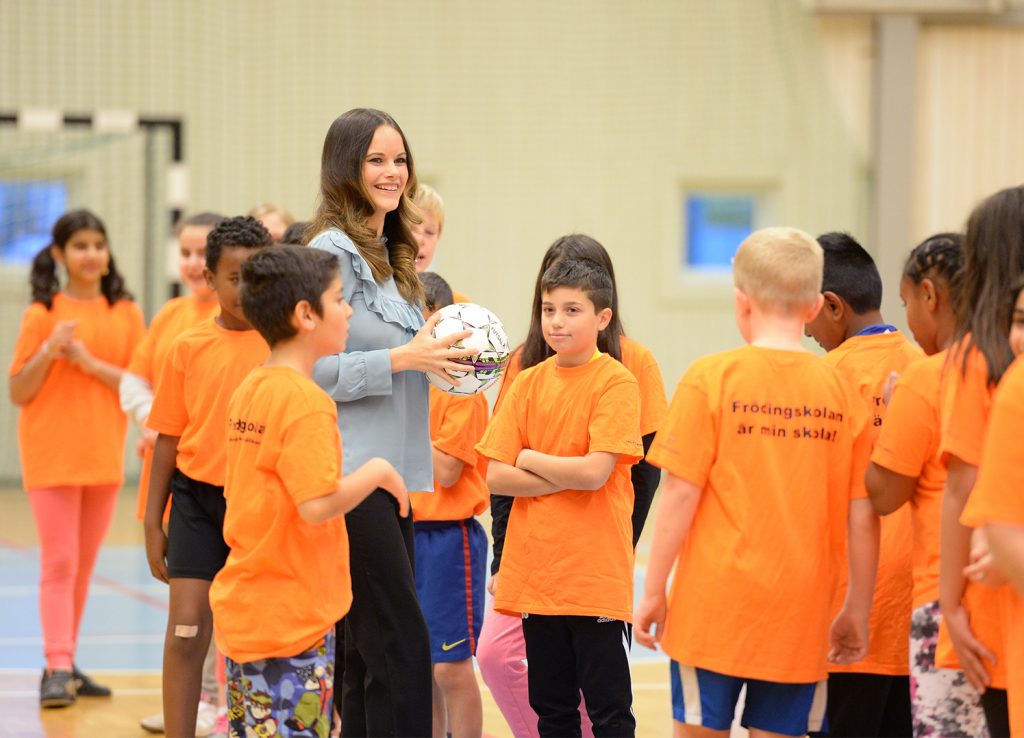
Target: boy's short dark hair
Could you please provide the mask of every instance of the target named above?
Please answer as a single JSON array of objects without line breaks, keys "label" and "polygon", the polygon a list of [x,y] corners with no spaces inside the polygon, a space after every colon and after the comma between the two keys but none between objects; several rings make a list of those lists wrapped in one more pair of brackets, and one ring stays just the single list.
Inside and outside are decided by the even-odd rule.
[{"label": "boy's short dark hair", "polygon": [[541,279],[541,293],[547,293],[560,287],[566,287],[582,290],[598,311],[611,307],[614,291],[612,280],[606,269],[591,260],[577,259],[561,259],[546,270]]},{"label": "boy's short dark hair", "polygon": [[818,236],[817,240],[824,252],[824,268],[822,292],[830,291],[840,297],[858,314],[880,309],[882,300],[882,281],[876,265],[872,257],[850,234],[841,232],[829,232]]},{"label": "boy's short dark hair", "polygon": [[323,316],[322,295],[338,275],[339,261],[337,256],[322,250],[292,245],[281,245],[259,251],[242,264],[241,304],[244,315],[271,347],[296,335],[298,330],[290,323],[295,306],[301,301],[306,300],[318,316]]},{"label": "boy's short dark hair", "polygon": [[305,221],[296,221],[287,227],[282,237],[282,244],[304,245],[306,242],[306,232],[310,224]]},{"label": "boy's short dark hair", "polygon": [[435,272],[424,272],[419,275],[424,287],[425,299],[425,308],[432,313],[454,303],[454,297],[452,289],[445,279]]},{"label": "boy's short dark hair", "polygon": [[258,248],[273,245],[274,241],[267,229],[256,219],[250,216],[237,216],[224,219],[214,226],[207,237],[206,255],[206,266],[212,272],[216,272],[222,250],[226,247]]}]

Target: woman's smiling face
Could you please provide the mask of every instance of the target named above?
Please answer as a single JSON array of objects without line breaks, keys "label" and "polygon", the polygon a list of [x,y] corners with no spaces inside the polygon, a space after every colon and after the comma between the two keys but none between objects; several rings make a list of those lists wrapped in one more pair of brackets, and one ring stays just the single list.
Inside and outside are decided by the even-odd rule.
[{"label": "woman's smiling face", "polygon": [[374,209],[374,215],[380,218],[397,208],[409,178],[408,158],[401,134],[389,125],[381,125],[376,130],[364,158],[362,174],[364,187]]}]

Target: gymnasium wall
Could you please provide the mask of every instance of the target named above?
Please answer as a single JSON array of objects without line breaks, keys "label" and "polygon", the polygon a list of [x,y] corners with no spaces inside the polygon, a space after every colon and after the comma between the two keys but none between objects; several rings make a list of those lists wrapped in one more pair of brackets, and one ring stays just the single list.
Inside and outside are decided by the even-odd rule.
[{"label": "gymnasium wall", "polygon": [[[770,222],[796,225],[814,233],[837,227],[865,233],[869,182],[871,24],[865,20],[809,17],[798,0],[634,0],[525,0],[507,5],[454,0],[420,3],[240,0],[219,1],[50,0],[44,3],[0,1],[0,111],[43,106],[76,113],[115,108],[185,119],[191,209],[214,209],[235,215],[264,200],[280,203],[302,219],[313,210],[322,137],[333,117],[354,106],[372,106],[391,111],[407,133],[421,178],[439,188],[449,214],[434,268],[455,285],[502,316],[514,341],[525,335],[529,300],[540,256],[555,237],[584,230],[606,244],[616,264],[626,330],[655,351],[670,390],[694,357],[738,344],[729,278],[686,274],[682,271],[683,195],[689,189],[755,187],[765,191]],[[1009,117],[1021,97],[1011,67],[1021,45],[1018,30],[944,27],[922,32],[920,130],[921,178],[914,221],[922,233],[960,223],[970,202],[1024,169],[1024,152],[992,146],[956,147],[959,135],[1009,137],[1020,117]],[[113,249],[134,285],[141,283],[143,248],[164,250],[138,229],[140,152],[137,137],[116,142],[129,153],[97,149],[73,168],[104,173],[98,182],[76,189],[76,205],[93,206],[110,222]],[[0,272],[0,359],[7,363],[25,298],[24,273]],[[0,477],[17,477],[13,410],[5,402],[0,410]],[[980,92],[973,75],[1001,68],[980,87],[982,110],[970,109],[959,96]],[[949,54],[976,55],[978,70],[950,61]],[[21,144],[2,137],[0,167]],[[125,156],[123,175],[110,165]]]},{"label": "gymnasium wall", "polygon": [[[917,60],[915,100],[908,102],[908,110],[914,116],[916,132],[913,228],[914,244],[933,232],[961,229],[971,208],[977,201],[999,189],[1024,182],[1024,137],[1020,133],[1024,110],[1024,26],[953,22],[948,18],[941,22],[924,22],[920,32]],[[873,43],[871,19],[864,16],[824,16],[816,22],[836,101],[854,138],[865,151],[870,151],[872,102],[871,96]]]}]

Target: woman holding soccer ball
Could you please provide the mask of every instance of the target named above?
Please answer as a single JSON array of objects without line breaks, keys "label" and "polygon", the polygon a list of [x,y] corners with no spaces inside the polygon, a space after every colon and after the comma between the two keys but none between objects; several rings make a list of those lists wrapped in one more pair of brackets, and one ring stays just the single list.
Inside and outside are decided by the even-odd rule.
[{"label": "woman holding soccer ball", "polygon": [[[421,311],[423,292],[415,267],[417,248],[411,229],[416,212],[407,195],[417,188],[413,160],[402,130],[389,114],[373,109],[352,109],[335,120],[329,129],[323,146],[319,206],[312,223],[310,245],[339,255],[344,299],[353,308],[346,351],[319,361],[313,377],[339,404],[338,421],[343,443],[343,475],[375,456],[384,457],[399,471],[410,491],[433,491],[427,371],[447,377],[461,367],[451,360],[463,353],[450,346],[469,335],[468,331],[437,340],[430,334],[437,317],[424,324]],[[413,519],[400,517],[397,504],[387,492],[378,489],[345,517],[349,536],[353,603],[339,635],[338,665],[345,668],[337,702],[346,735],[431,735],[431,662],[428,631],[417,600],[414,573]]]}]

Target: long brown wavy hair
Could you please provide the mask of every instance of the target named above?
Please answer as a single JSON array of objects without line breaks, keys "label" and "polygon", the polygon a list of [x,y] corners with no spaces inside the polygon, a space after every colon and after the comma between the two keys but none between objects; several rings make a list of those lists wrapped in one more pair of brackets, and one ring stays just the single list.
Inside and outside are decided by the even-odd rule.
[{"label": "long brown wavy hair", "polygon": [[[966,349],[977,347],[986,360],[989,384],[997,384],[1014,357],[1009,344],[1008,335],[1013,306],[1006,300],[1013,287],[1024,275],[1024,185],[1002,190],[988,197],[975,208],[968,219],[963,247],[964,260],[961,287],[956,294],[957,327],[955,337],[958,341],[967,338]],[[966,372],[969,351],[963,351],[961,371]]]},{"label": "long brown wavy hair", "polygon": [[[421,221],[419,211],[409,196],[418,189],[412,153],[402,130],[389,114],[376,109],[358,108],[342,114],[331,125],[326,135],[322,154],[319,199],[315,214],[306,233],[306,240],[329,228],[338,228],[351,238],[370,267],[376,281],[381,284],[393,275],[399,291],[405,299],[414,304],[423,304],[423,289],[414,266],[418,249],[410,226]],[[386,214],[383,230],[386,246],[367,222],[375,209],[362,179],[363,163],[375,132],[380,126],[389,126],[398,132],[402,139],[407,158],[408,179],[397,208]]]}]

